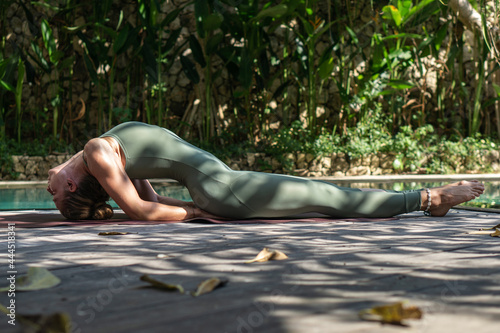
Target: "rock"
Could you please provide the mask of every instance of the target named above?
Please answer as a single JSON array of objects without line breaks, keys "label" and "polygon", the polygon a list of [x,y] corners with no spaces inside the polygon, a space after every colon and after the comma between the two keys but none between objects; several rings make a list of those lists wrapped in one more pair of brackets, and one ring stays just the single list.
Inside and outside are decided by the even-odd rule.
[{"label": "rock", "polygon": [[247,155],[247,162],[250,167],[252,167],[255,163],[256,158],[255,153],[249,153],[245,154]]},{"label": "rock", "polygon": [[312,154],[308,153],[305,155],[305,159],[307,163],[310,163],[314,158],[315,160],[315,156]]},{"label": "rock", "polygon": [[22,156],[12,156],[13,166],[13,171],[17,173],[24,173],[25,171],[25,167],[21,162],[21,160]]},{"label": "rock", "polygon": [[306,169],[307,167],[306,156],[307,155],[303,153],[299,153],[297,154],[296,165],[298,169]]},{"label": "rock", "polygon": [[354,167],[358,167],[362,165],[362,159],[360,158],[352,158],[351,160],[350,158],[349,164],[351,168]]},{"label": "rock", "polygon": [[38,171],[38,164],[35,160],[31,159],[29,159],[26,166],[25,173],[28,178],[33,175],[37,175]]},{"label": "rock", "polygon": [[281,164],[276,158],[272,158],[271,161],[271,166],[273,171],[276,170],[280,169],[281,168]]},{"label": "rock", "polygon": [[395,155],[391,154],[381,154],[380,157],[380,167],[383,169],[390,169],[392,170],[394,159],[395,161]]},{"label": "rock", "polygon": [[346,176],[357,176],[366,175],[370,175],[370,168],[365,166],[356,166],[358,167],[353,167],[348,170],[347,169]]},{"label": "rock", "polygon": [[380,157],[378,155],[372,154],[370,156],[370,165],[371,169],[375,169],[379,168],[380,164]]},{"label": "rock", "polygon": [[66,155],[57,155],[57,164],[59,165],[63,163],[68,159]]},{"label": "rock", "polygon": [[500,153],[499,152],[495,150],[496,151],[485,151],[480,153],[481,157],[480,157],[483,164],[489,164],[494,162],[498,162],[500,157]]},{"label": "rock", "polygon": [[40,179],[44,179],[45,176],[48,175],[48,172],[51,168],[49,162],[45,161],[40,161],[38,167],[38,177],[39,175]]},{"label": "rock", "polygon": [[321,157],[321,165],[326,169],[330,169],[332,164],[332,159],[329,157]]},{"label": "rock", "polygon": [[345,153],[337,153],[334,161],[332,156],[332,167],[331,167],[333,171],[340,171],[343,173],[344,173],[348,170],[349,166],[349,163],[347,162]]},{"label": "rock", "polygon": [[316,159],[312,160],[309,166],[309,170],[312,172],[319,172],[321,169],[321,163],[317,160],[319,159]]},{"label": "rock", "polygon": [[22,33],[22,29],[23,23],[21,19],[19,17],[15,16],[10,20],[10,24],[13,30],[16,34],[20,34]]}]

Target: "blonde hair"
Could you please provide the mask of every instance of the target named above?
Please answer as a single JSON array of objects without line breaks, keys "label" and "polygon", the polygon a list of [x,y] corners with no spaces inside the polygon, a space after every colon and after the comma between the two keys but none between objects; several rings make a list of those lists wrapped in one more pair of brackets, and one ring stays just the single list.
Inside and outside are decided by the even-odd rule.
[{"label": "blonde hair", "polygon": [[85,219],[91,219],[95,220],[110,219],[113,215],[113,209],[107,202],[110,198],[104,189],[99,183],[96,178],[90,175],[86,175],[79,183],[75,192],[67,191],[60,210],[61,214],[68,219],[78,220]]}]

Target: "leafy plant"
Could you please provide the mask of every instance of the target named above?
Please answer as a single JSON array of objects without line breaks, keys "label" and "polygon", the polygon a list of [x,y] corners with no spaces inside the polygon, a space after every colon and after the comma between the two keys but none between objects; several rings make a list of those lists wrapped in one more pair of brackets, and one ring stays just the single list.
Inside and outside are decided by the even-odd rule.
[{"label": "leafy plant", "polygon": [[296,52],[296,61],[299,65],[299,71],[294,73],[296,78],[297,83],[303,96],[307,112],[307,124],[309,129],[317,134],[317,100],[318,96],[321,92],[323,84],[330,78],[334,68],[333,48],[333,44],[328,45],[319,57],[316,54],[316,46],[319,41],[329,30],[333,22],[326,22],[315,14],[315,6],[318,1],[311,1],[305,3],[304,9],[299,12],[300,23],[293,29],[297,37],[296,40],[297,47]]}]

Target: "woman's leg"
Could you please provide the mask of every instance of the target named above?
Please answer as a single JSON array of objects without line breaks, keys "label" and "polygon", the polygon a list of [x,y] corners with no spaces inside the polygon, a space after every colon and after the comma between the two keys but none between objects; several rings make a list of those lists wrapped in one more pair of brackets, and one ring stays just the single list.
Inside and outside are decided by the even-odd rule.
[{"label": "woman's leg", "polygon": [[[243,212],[246,218],[261,217],[281,217],[310,212],[315,212],[335,217],[387,217],[421,209],[421,195],[419,191],[385,192],[361,191],[360,189],[344,188],[326,182],[291,176],[253,172],[239,172],[237,177],[233,180],[230,187],[231,193],[245,208]],[[227,212],[227,207],[225,212],[211,212],[222,214]],[[233,214],[240,214],[236,210]]]}]

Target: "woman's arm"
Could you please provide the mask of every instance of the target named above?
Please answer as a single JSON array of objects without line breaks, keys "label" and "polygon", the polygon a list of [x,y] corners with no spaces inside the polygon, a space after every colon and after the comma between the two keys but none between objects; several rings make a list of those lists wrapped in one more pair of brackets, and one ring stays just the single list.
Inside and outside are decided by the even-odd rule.
[{"label": "woman's arm", "polygon": [[[99,182],[110,196],[131,219],[138,220],[183,220],[198,217],[215,217],[192,205],[186,205],[184,207],[153,201],[144,200],[140,195],[134,184],[127,175],[119,157],[107,142],[108,141],[98,138],[89,141],[84,148],[88,166],[91,173]],[[140,192],[147,198],[151,195],[151,192]]]},{"label": "woman's arm", "polygon": [[148,180],[144,179],[131,179],[131,180],[135,187],[139,195],[143,200],[157,202],[168,205],[178,206],[181,207],[190,206],[194,207],[194,203],[167,197],[158,195]]}]

